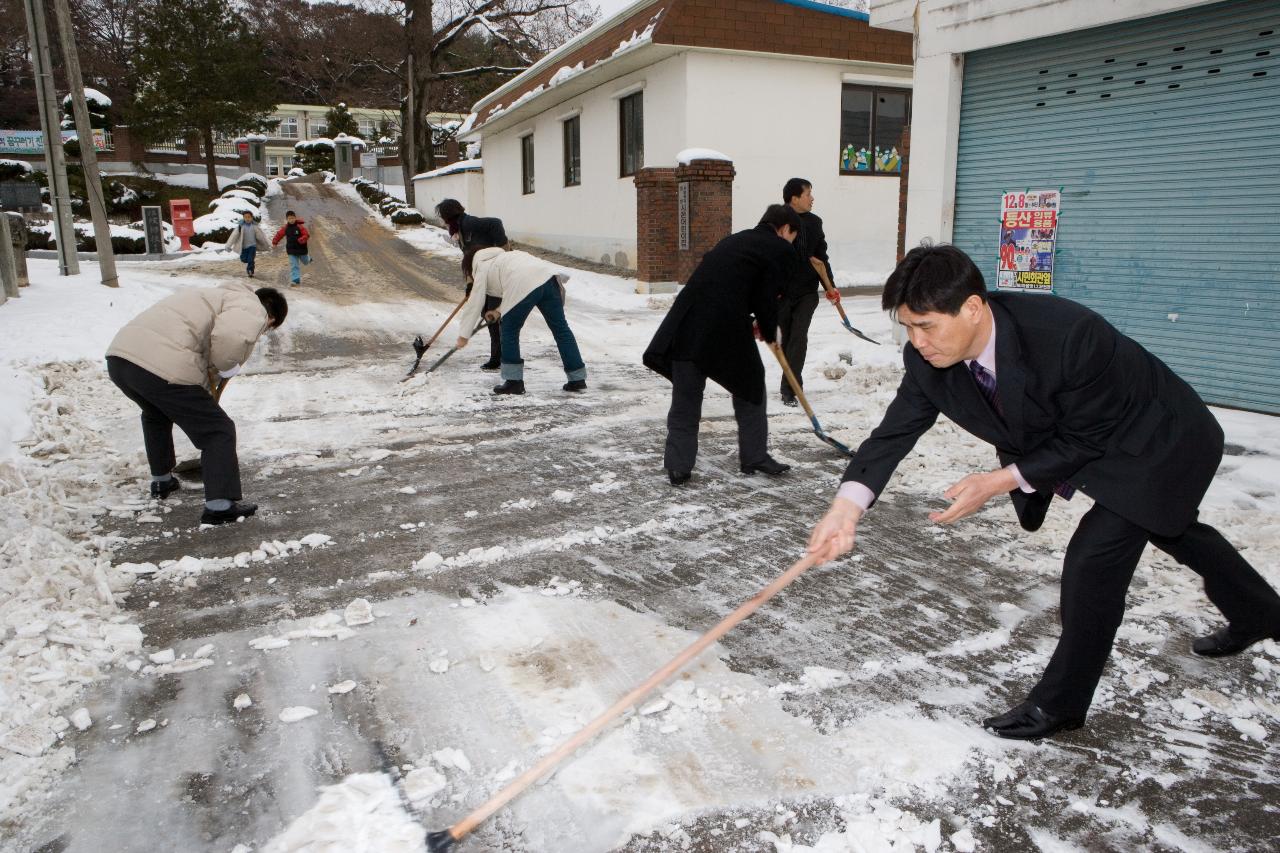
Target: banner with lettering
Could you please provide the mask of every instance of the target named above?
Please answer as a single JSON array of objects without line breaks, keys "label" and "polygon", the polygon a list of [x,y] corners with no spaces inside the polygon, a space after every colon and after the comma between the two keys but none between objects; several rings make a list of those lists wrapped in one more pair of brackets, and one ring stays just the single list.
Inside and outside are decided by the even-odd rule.
[{"label": "banner with lettering", "polygon": [[1002,195],[997,277],[996,289],[1036,292],[1052,292],[1054,257],[1061,202],[1060,189],[1007,192]]},{"label": "banner with lettering", "polygon": [[[7,154],[27,154],[38,155],[44,153],[43,132],[36,130],[20,130],[0,129],[0,155]],[[100,151],[106,150],[106,135],[102,129],[93,129],[94,149]],[[61,137],[64,142],[77,135],[75,130],[61,130]]]}]

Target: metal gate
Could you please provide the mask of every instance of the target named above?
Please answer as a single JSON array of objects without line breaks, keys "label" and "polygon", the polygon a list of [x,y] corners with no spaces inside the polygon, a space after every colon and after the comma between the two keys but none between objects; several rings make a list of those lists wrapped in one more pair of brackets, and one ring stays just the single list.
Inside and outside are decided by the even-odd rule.
[{"label": "metal gate", "polygon": [[958,155],[954,243],[972,255],[994,287],[1001,193],[1010,190],[1062,188],[1062,210],[1054,268],[1054,292],[1092,307],[1169,364],[1209,402],[1280,414],[1280,1],[1242,0],[970,53],[966,56]]}]

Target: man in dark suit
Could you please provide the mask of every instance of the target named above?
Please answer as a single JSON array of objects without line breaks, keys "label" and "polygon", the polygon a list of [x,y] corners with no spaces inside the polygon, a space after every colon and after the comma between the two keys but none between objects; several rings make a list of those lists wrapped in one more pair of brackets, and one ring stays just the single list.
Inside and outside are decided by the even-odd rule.
[{"label": "man in dark suit", "polygon": [[1009,493],[1023,528],[1038,530],[1055,493],[1067,498],[1076,490],[1094,499],[1067,546],[1061,583],[1061,638],[1041,678],[1021,705],[983,722],[995,735],[1030,740],[1082,725],[1123,616],[1127,587],[1148,541],[1203,577],[1207,596],[1229,623],[1192,644],[1194,653],[1207,656],[1232,655],[1263,639],[1280,636],[1280,596],[1215,529],[1197,520],[1198,507],[1220,463],[1223,431],[1194,390],[1154,356],[1084,306],[1051,295],[987,293],[981,273],[966,254],[951,246],[920,246],[907,255],[887,280],[881,304],[906,327],[910,342],[904,349],[905,376],[883,419],[857,451],[831,509],[813,530],[808,549],[824,562],[852,549],[857,523],[886,484],[899,462],[941,414],[996,447],[1002,468],[966,476],[943,494],[953,505],[929,518],[949,524],[975,512],[996,494]]},{"label": "man in dark suit", "polygon": [[779,290],[794,261],[791,243],[800,227],[797,213],[786,205],[771,205],[756,228],[730,235],[707,252],[674,303],[643,356],[644,365],[673,381],[664,464],[671,484],[678,487],[690,479],[696,457],[699,424],[706,379],[712,379],[731,393],[739,434],[739,459],[742,473],[778,475],[790,469],[770,457],[767,451],[767,419],[763,365],[755,341],[757,337],[771,343],[776,339]]},{"label": "man in dark suit", "polygon": [[[807,338],[812,319],[819,301],[820,278],[811,260],[816,259],[824,265],[829,279],[834,281],[834,275],[829,261],[822,219],[812,212],[814,201],[811,182],[802,178],[791,178],[783,187],[783,201],[799,215],[800,227],[793,244],[795,258],[782,291],[778,312],[779,336],[784,355],[793,370],[799,384],[803,387],[803,370],[807,354]],[[781,399],[784,405],[793,407],[797,405],[795,393],[784,375],[781,381]],[[833,290],[827,295],[828,301],[839,302],[839,293]]]}]

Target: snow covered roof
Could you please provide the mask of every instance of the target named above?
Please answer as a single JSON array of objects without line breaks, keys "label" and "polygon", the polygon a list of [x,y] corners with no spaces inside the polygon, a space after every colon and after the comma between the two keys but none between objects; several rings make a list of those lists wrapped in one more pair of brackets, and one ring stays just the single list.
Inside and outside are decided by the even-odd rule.
[{"label": "snow covered roof", "polygon": [[495,132],[534,111],[529,105],[536,100],[538,112],[608,80],[645,67],[679,51],[694,48],[789,55],[910,67],[913,60],[911,37],[905,34],[870,29],[865,0],[832,0],[828,3],[811,0],[637,0],[611,17],[604,18],[477,102],[474,107],[475,120],[458,131],[460,139],[476,140],[488,129]]},{"label": "snow covered roof", "polygon": [[467,171],[479,171],[483,169],[483,160],[478,158],[459,161],[434,170],[412,176],[414,180],[419,179],[438,177],[444,175]]}]

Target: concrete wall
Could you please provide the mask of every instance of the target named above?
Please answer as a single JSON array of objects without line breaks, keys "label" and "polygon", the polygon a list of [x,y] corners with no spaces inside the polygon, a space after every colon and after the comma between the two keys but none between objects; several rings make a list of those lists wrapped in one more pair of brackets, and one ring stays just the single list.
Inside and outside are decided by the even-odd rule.
[{"label": "concrete wall", "polygon": [[415,206],[427,217],[433,221],[438,221],[434,213],[435,206],[444,198],[453,198],[459,201],[468,213],[477,216],[499,215],[489,213],[486,208],[485,193],[485,176],[483,170],[471,170],[442,175],[429,178],[418,177],[414,179]]},{"label": "concrete wall", "polygon": [[[634,269],[636,261],[636,191],[632,176],[620,177],[619,118],[618,97],[643,85],[645,164],[674,164],[676,153],[686,146],[684,66],[685,53],[618,78],[549,109],[527,121],[483,138],[485,214],[502,218],[510,238],[595,261]],[[578,186],[564,187],[562,121],[571,114],[580,114],[581,162],[582,183]],[[535,137],[535,193],[522,195],[520,138],[531,131]]]},{"label": "concrete wall", "polygon": [[[696,93],[688,107],[686,146],[711,148],[730,156],[735,166],[733,230],[753,227],[768,204],[780,203],[782,186],[791,176],[811,180],[816,203],[813,211],[823,219],[834,268],[852,271],[889,272],[896,259],[899,180],[895,176],[840,175],[839,168],[841,87],[844,82],[909,87],[911,70],[727,53],[697,52],[688,55],[689,92]],[[667,165],[649,158],[651,165]]]}]

